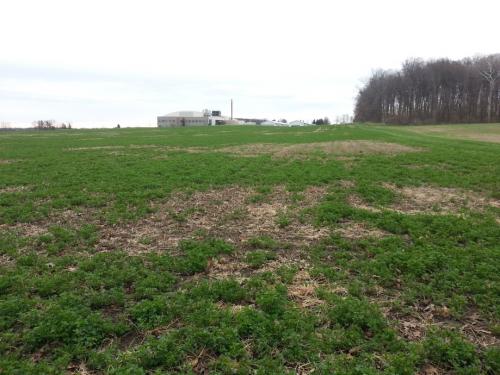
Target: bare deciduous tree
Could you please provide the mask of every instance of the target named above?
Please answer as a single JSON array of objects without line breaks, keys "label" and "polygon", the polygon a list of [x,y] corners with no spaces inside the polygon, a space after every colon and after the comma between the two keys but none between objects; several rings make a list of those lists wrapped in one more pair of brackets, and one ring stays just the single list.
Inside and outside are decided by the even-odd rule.
[{"label": "bare deciduous tree", "polygon": [[485,58],[480,61],[480,74],[488,83],[487,116],[488,122],[492,122],[492,113],[493,105],[495,90],[499,91],[496,87],[496,83],[500,78],[500,55],[493,55]]},{"label": "bare deciduous tree", "polygon": [[34,122],[33,123],[34,128],[41,130],[52,130],[56,128],[55,125],[55,120],[38,120]]},{"label": "bare deciduous tree", "polygon": [[457,61],[442,59],[425,62],[418,59],[412,59],[405,62],[400,71],[375,71],[358,93],[355,110],[355,121],[362,121],[396,123],[446,123],[489,122],[500,121],[500,54]]}]

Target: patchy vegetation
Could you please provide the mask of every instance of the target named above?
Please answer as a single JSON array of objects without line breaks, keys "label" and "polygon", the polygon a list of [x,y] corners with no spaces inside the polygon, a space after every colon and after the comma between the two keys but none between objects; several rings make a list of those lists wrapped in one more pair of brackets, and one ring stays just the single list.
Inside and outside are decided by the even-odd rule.
[{"label": "patchy vegetation", "polygon": [[500,150],[497,143],[462,141],[396,127],[344,126],[295,129],[249,127],[88,131],[5,133],[0,135],[0,160],[17,160],[0,165],[0,367],[2,373],[85,374],[211,373],[386,374],[497,374],[500,370]]},{"label": "patchy vegetation", "polygon": [[226,147],[218,149],[218,151],[233,154],[245,156],[255,156],[263,154],[269,154],[275,157],[288,159],[299,158],[306,158],[315,155],[327,155],[331,154],[336,155],[351,155],[374,154],[392,154],[421,151],[417,148],[411,147],[395,143],[379,142],[373,141],[360,140],[356,141],[344,141],[322,142],[308,143],[291,145],[283,144],[264,144],[260,143],[256,144]]}]

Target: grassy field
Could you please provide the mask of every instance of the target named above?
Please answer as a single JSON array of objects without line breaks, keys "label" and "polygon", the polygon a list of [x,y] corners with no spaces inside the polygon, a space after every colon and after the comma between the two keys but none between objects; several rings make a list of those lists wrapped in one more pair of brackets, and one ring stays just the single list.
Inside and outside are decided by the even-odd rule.
[{"label": "grassy field", "polygon": [[136,129],[0,132],[0,374],[143,374],[147,373],[282,374],[499,374],[500,363],[500,125],[389,127],[369,125],[301,128],[225,127],[171,129]]}]

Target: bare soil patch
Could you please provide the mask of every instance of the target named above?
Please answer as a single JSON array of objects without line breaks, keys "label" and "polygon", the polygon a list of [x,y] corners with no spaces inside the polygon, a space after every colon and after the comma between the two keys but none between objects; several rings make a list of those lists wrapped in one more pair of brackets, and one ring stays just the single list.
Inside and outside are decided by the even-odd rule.
[{"label": "bare soil patch", "polygon": [[390,233],[381,230],[376,228],[371,228],[362,223],[352,222],[346,222],[341,224],[339,228],[335,229],[334,232],[339,234],[344,238],[356,240],[364,238],[372,238],[379,239],[390,235]]},{"label": "bare soil patch", "polygon": [[335,157],[335,160],[342,162],[347,169],[352,169],[355,165],[357,161],[358,158],[355,156],[339,156]]},{"label": "bare soil patch", "polygon": [[[233,257],[224,257],[212,260],[209,265],[207,273],[208,278],[219,279],[224,279],[231,278],[241,283],[248,279],[252,275],[268,272],[275,272],[282,267],[295,268],[297,271],[291,283],[287,286],[288,292],[288,297],[302,308],[308,308],[320,305],[325,302],[318,298],[316,294],[317,288],[324,284],[322,281],[314,278],[310,275],[309,270],[311,267],[307,260],[296,253],[283,253],[274,260],[267,263],[258,269],[254,269],[240,260],[242,253],[240,252],[239,256]],[[240,309],[244,306],[234,305],[229,305],[233,309]]]},{"label": "bare soil patch", "polygon": [[480,211],[490,206],[495,207],[500,207],[500,201],[484,197],[477,193],[460,189],[428,186],[412,187],[397,187],[391,184],[384,184],[385,187],[399,194],[401,198],[398,203],[392,206],[392,209],[406,213],[435,212],[456,213],[464,208]]},{"label": "bare soil patch", "polygon": [[266,263],[262,266],[258,268],[253,268],[243,260],[246,251],[238,251],[235,255],[216,258],[210,261],[207,269],[206,276],[211,279],[223,279],[232,278],[241,283],[253,275],[268,272],[274,272],[283,267],[287,267],[294,268],[298,270],[304,270],[310,268],[308,261],[298,252],[283,251],[283,249],[275,250],[279,255],[273,260]]},{"label": "bare soil patch", "polygon": [[288,294],[289,298],[295,301],[300,307],[305,308],[309,308],[320,305],[325,302],[317,297],[316,291],[320,285],[319,281],[312,278],[307,269],[300,269],[295,275],[292,284],[288,286]]},{"label": "bare soil patch", "polygon": [[[113,226],[101,225],[101,239],[97,246],[101,250],[121,248],[132,253],[136,252],[159,251],[175,248],[180,241],[187,238],[193,238],[210,235],[238,245],[253,237],[268,236],[282,242],[300,246],[309,244],[329,235],[329,229],[316,227],[309,223],[301,223],[297,215],[301,210],[314,205],[326,194],[326,188],[312,187],[305,190],[302,201],[294,202],[291,193],[280,187],[274,189],[263,202],[252,203],[248,201],[256,194],[253,189],[237,187],[224,188],[190,194],[176,193],[167,201],[155,206],[156,212],[150,216],[135,223],[123,224]],[[286,215],[289,223],[285,226],[278,223],[279,215]]]},{"label": "bare soil patch", "polygon": [[139,145],[132,144],[127,146],[119,145],[112,145],[98,146],[78,147],[66,148],[65,151],[83,151],[104,150],[120,150],[128,148],[131,149],[149,149],[160,148],[160,146],[151,144]]},{"label": "bare soil patch", "polygon": [[353,207],[366,210],[373,212],[379,212],[384,209],[407,214],[429,213],[434,214],[458,214],[461,210],[466,209],[477,211],[482,211],[490,207],[500,208],[500,201],[498,200],[485,197],[478,193],[454,188],[450,188],[427,186],[411,187],[407,186],[403,187],[398,187],[392,184],[384,184],[384,187],[393,191],[398,195],[397,202],[388,207],[375,207],[363,201],[363,199],[355,194],[349,196],[348,201]]},{"label": "bare soil patch", "polygon": [[443,171],[451,169],[449,165],[445,163],[438,163],[434,164],[409,164],[405,165],[406,168],[412,170],[420,170],[424,169],[441,170]]},{"label": "bare soil patch", "polygon": [[106,146],[96,146],[80,147],[66,148],[65,151],[82,151],[103,150],[125,149],[125,146],[115,146],[110,145]]},{"label": "bare soil patch", "polygon": [[459,332],[475,345],[485,348],[500,345],[500,338],[495,335],[489,328],[490,320],[486,319],[475,311],[471,310],[458,319],[453,318],[450,309],[446,306],[437,306],[433,304],[415,304],[411,306],[407,305],[404,314],[398,309],[394,311],[392,307],[395,301],[400,301],[401,295],[400,291],[388,290],[378,286],[379,291],[370,298],[371,302],[378,305],[386,318],[391,321],[401,337],[410,341],[418,341],[423,340],[431,329],[438,328],[442,328]]},{"label": "bare soil patch", "polygon": [[356,185],[354,181],[348,180],[339,180],[338,183],[343,189],[350,189],[355,187]]},{"label": "bare soil patch", "polygon": [[218,149],[216,151],[245,156],[256,156],[264,154],[269,154],[277,158],[291,158],[307,156],[314,152],[318,152],[330,155],[353,155],[376,154],[394,154],[410,152],[417,152],[422,150],[417,148],[394,143],[359,140],[360,141],[343,141],[321,142],[298,144],[252,144],[236,146],[231,146]]},{"label": "bare soil patch", "polygon": [[447,125],[425,126],[413,126],[407,127],[407,129],[414,132],[437,136],[441,136],[449,138],[480,141],[485,142],[500,143],[500,126],[497,124],[482,124],[480,125]]},{"label": "bare soil patch", "polygon": [[[98,214],[91,209],[80,212],[69,210],[55,212],[48,218],[32,223],[0,224],[0,230],[10,231],[24,237],[36,237],[47,233],[51,227],[57,225],[74,228],[78,228],[86,224],[94,224],[101,235],[95,249],[101,251],[121,249],[132,254],[155,251],[161,252],[175,249],[180,241],[187,239],[202,239],[208,236],[222,239],[239,247],[244,245],[250,238],[266,236],[296,248],[309,245],[326,237],[331,233],[329,228],[314,226],[298,213],[315,205],[326,195],[327,187],[310,187],[300,194],[301,200],[297,201],[296,193],[289,192],[283,187],[277,187],[270,193],[264,196],[264,201],[252,202],[252,198],[259,195],[254,189],[232,186],[189,194],[184,192],[175,193],[166,201],[154,204],[155,213],[136,222],[110,224],[99,218]],[[285,226],[278,218],[286,217]]]},{"label": "bare soil patch", "polygon": [[15,259],[5,254],[1,254],[0,257],[0,267],[13,267],[15,264]]},{"label": "bare soil patch", "polygon": [[347,199],[347,202],[353,207],[359,209],[361,209],[376,213],[381,212],[381,209],[380,209],[369,204],[365,202],[362,198],[355,194],[351,194]]},{"label": "bare soil patch", "polygon": [[0,189],[0,194],[11,193],[17,193],[22,192],[28,190],[28,187],[26,186],[11,186],[4,188]]},{"label": "bare soil patch", "polygon": [[500,345],[500,340],[489,330],[488,321],[484,319],[476,312],[471,312],[467,314],[459,320],[453,319],[448,308],[444,306],[435,306],[431,304],[427,306],[413,306],[413,314],[403,316],[393,315],[389,314],[389,317],[395,321],[400,335],[406,339],[412,341],[418,341],[424,339],[427,333],[430,329],[439,327],[460,332],[463,335],[471,342],[477,346],[485,348],[492,347]]},{"label": "bare soil patch", "polygon": [[77,212],[70,210],[63,210],[65,211],[56,212],[47,218],[36,222],[28,223],[0,224],[0,231],[9,231],[23,237],[36,237],[48,233],[50,228],[54,226],[63,226],[67,227],[78,228],[86,224],[98,224],[94,214],[93,210],[87,210],[84,212]]},{"label": "bare soil patch", "polygon": [[48,229],[49,225],[42,224],[22,223],[17,223],[13,225],[1,224],[0,227],[0,231],[11,231],[21,236],[31,237],[35,237],[45,233],[49,230]]},{"label": "bare soil patch", "polygon": [[126,153],[122,151],[110,151],[105,153],[108,155],[115,156],[122,156],[126,155]]},{"label": "bare soil patch", "polygon": [[0,165],[6,165],[11,164],[17,162],[17,160],[1,159],[0,160]]},{"label": "bare soil patch", "polygon": [[467,134],[462,136],[467,139],[468,139],[481,141],[486,142],[500,143],[500,134],[478,134],[470,135],[472,134]]}]

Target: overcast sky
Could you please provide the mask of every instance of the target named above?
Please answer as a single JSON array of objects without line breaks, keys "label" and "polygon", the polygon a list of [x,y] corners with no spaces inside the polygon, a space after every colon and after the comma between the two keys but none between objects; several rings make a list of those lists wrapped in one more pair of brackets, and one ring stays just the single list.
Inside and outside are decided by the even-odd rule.
[{"label": "overcast sky", "polygon": [[36,119],[53,119],[72,122],[78,126],[113,126],[117,124],[139,126],[156,126],[156,116],[179,110],[219,109],[228,115],[230,98],[234,99],[236,117],[286,118],[290,120],[351,114],[357,90],[374,68],[399,68],[402,61],[410,57],[434,58],[441,57],[455,58],[500,52],[500,0],[453,1],[449,0],[371,0],[330,1],[316,0],[209,0],[118,1],[70,0],[2,0],[0,4],[0,120],[16,124],[29,124]]}]

